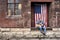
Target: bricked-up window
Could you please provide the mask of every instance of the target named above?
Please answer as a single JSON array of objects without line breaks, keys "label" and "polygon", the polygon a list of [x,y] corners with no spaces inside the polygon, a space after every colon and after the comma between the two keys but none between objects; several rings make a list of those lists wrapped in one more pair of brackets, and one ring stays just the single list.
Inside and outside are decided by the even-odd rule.
[{"label": "bricked-up window", "polygon": [[20,0],[8,0],[8,15],[7,13],[8,16],[15,15],[20,15],[21,14],[21,10],[22,6],[20,2]]}]

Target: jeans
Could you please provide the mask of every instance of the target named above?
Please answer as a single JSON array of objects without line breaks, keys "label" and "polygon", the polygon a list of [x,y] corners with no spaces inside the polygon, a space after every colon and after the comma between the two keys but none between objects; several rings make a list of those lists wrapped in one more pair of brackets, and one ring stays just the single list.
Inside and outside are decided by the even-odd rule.
[{"label": "jeans", "polygon": [[40,31],[42,32],[43,31],[46,35],[46,27],[44,26],[45,27],[40,27]]}]

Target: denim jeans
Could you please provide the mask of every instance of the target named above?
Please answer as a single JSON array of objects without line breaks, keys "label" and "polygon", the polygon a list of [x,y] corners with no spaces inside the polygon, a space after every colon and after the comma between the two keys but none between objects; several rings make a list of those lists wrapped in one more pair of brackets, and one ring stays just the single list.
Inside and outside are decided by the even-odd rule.
[{"label": "denim jeans", "polygon": [[40,27],[40,31],[44,31],[45,35],[46,33],[46,27],[44,26],[42,27]]}]

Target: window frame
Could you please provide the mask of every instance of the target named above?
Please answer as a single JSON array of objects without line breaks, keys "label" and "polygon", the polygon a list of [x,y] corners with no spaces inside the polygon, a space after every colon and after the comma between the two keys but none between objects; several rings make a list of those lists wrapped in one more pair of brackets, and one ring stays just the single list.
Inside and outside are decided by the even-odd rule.
[{"label": "window frame", "polygon": [[[15,13],[15,9],[16,10],[19,8],[17,7],[16,9],[16,5],[18,4],[18,5],[22,3],[17,2],[19,3],[17,3],[16,4],[16,0],[14,0],[14,3],[8,3],[8,0],[7,3],[7,16],[9,14],[8,11],[9,10],[8,6],[9,4],[13,4],[14,6],[14,10],[13,8],[14,12],[12,15],[12,12],[10,16],[19,16],[20,15],[21,17],[21,8],[20,10],[20,14]],[[21,5],[21,6],[22,6],[23,5]]]}]

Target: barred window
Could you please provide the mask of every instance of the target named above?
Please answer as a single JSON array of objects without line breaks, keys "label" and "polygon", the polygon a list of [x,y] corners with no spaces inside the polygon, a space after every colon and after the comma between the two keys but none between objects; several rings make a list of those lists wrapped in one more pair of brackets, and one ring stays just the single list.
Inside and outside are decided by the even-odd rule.
[{"label": "barred window", "polygon": [[21,13],[21,11],[22,5],[20,0],[8,0],[8,15],[7,13],[8,16],[15,15],[20,15]]}]

